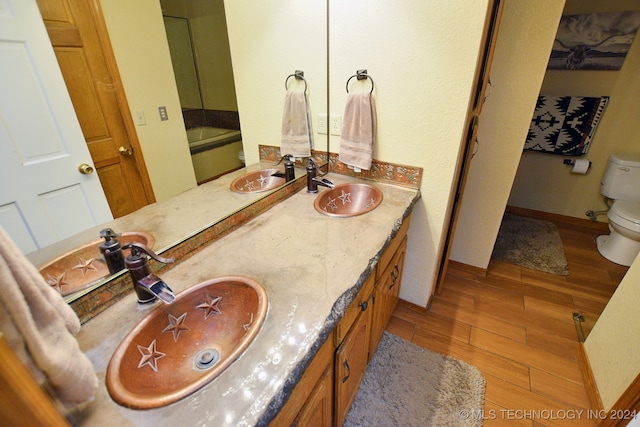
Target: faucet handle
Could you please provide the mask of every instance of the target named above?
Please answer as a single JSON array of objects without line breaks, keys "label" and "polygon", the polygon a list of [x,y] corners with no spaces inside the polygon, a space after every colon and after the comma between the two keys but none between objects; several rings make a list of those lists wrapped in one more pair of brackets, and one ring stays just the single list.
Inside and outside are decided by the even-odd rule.
[{"label": "faucet handle", "polygon": [[315,174],[318,176],[323,176],[327,174],[329,172],[323,172],[318,165],[316,160],[311,156],[308,159],[307,172],[311,171],[309,170],[311,169],[315,170]]},{"label": "faucet handle", "polygon": [[116,233],[113,229],[109,228],[106,228],[100,231],[100,237],[105,239],[106,242],[109,242],[111,240],[121,236],[121,233]]},{"label": "faucet handle", "polygon": [[285,161],[285,165],[288,163],[293,163],[294,156],[290,154],[284,154],[276,164],[274,164],[274,166],[278,166],[280,164],[284,161]]},{"label": "faucet handle", "polygon": [[176,260],[173,258],[165,258],[160,256],[153,251],[145,245],[141,243],[137,242],[131,242],[122,246],[122,249],[131,249],[131,255],[128,256],[127,259],[131,258],[132,261],[141,259],[141,252],[149,256],[155,260],[159,262],[165,263],[172,263]]}]

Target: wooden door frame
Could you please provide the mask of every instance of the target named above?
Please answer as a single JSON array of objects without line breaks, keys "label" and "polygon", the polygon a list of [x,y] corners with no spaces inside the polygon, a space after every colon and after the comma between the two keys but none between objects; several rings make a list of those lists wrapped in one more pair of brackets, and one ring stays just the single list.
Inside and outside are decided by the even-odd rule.
[{"label": "wooden door frame", "polygon": [[480,115],[484,101],[484,96],[489,80],[489,75],[495,49],[496,41],[503,8],[504,0],[489,0],[481,42],[481,53],[478,57],[474,77],[474,91],[469,101],[465,122],[465,133],[462,138],[459,151],[454,178],[452,185],[445,218],[446,230],[445,237],[440,247],[438,269],[433,294],[437,293],[445,279],[452,245],[459,216],[460,206],[469,170],[470,162],[473,156],[473,151]]},{"label": "wooden door frame", "polygon": [[104,57],[108,71],[111,76],[118,105],[129,143],[133,151],[133,156],[135,160],[141,180],[140,184],[145,193],[150,205],[156,201],[152,186],[146,166],[126,95],[113,50],[106,23],[99,0],[81,0],[87,2],[89,6],[96,31],[103,49]]}]

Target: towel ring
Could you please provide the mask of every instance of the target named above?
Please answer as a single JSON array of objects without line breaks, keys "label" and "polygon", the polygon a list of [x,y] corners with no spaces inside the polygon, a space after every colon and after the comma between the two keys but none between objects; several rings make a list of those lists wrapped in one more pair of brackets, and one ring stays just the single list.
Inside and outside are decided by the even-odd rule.
[{"label": "towel ring", "polygon": [[285,83],[285,89],[289,90],[288,89],[288,82],[289,78],[293,77],[298,80],[302,80],[304,83],[305,87],[304,91],[306,95],[307,89],[307,83],[305,78],[304,77],[304,71],[298,70],[297,70],[292,74],[291,74],[286,78]]},{"label": "towel ring", "polygon": [[346,92],[349,93],[349,83],[351,79],[355,77],[359,80],[364,80],[368,78],[371,82],[372,86],[370,93],[371,94],[373,93],[374,87],[374,82],[372,78],[367,74],[367,70],[365,69],[360,69],[362,70],[357,70],[356,74],[353,75],[347,80],[346,85]]}]

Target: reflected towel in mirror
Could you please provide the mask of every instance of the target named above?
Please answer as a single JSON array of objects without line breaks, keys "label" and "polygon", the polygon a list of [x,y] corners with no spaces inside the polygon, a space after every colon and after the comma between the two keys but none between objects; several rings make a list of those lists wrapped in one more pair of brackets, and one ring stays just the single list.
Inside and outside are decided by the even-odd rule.
[{"label": "reflected towel in mirror", "polygon": [[76,314],[64,301],[60,293],[51,287],[28,260],[0,226],[0,327],[5,334],[7,340],[23,363],[38,382],[42,383],[46,378],[61,402],[69,408],[92,398],[98,385],[98,381],[91,362],[81,351],[74,335],[80,331],[80,323]]},{"label": "reflected towel in mirror", "polygon": [[305,93],[301,91],[287,90],[285,98],[282,127],[281,155],[289,154],[295,157],[310,157],[313,146],[313,142],[311,128],[310,112]]},{"label": "reflected towel in mirror", "polygon": [[343,117],[343,123],[340,143],[339,160],[347,165],[366,170],[370,169],[372,161],[373,149],[375,141],[376,115],[374,100],[370,92],[351,92],[348,96]]}]

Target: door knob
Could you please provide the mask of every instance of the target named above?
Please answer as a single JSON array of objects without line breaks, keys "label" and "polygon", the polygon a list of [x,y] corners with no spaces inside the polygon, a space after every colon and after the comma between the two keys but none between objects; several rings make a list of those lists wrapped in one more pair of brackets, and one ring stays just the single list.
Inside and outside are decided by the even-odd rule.
[{"label": "door knob", "polygon": [[84,163],[83,163],[78,166],[78,169],[81,174],[88,175],[93,173],[94,169],[91,165]]},{"label": "door knob", "polygon": [[121,155],[124,156],[131,156],[133,153],[133,151],[131,147],[120,146],[118,150]]}]

